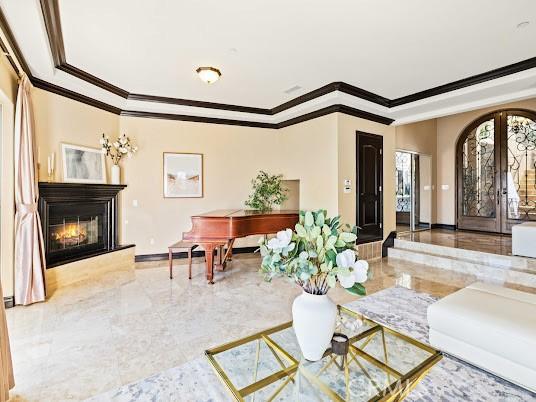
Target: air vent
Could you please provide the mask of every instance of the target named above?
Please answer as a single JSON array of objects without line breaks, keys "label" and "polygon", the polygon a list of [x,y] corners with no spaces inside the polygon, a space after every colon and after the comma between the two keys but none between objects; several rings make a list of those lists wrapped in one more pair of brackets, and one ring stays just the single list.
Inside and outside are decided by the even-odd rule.
[{"label": "air vent", "polygon": [[302,88],[301,86],[297,85],[294,86],[289,88],[284,91],[287,95],[288,94],[292,93]]}]

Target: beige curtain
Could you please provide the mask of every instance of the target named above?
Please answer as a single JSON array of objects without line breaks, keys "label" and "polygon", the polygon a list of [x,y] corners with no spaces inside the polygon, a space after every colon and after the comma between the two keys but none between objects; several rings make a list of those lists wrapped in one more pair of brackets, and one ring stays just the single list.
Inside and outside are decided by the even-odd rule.
[{"label": "beige curtain", "polygon": [[4,307],[2,289],[0,283],[0,402],[8,401],[9,397],[9,390],[14,387],[14,382],[11,357],[8,333]]},{"label": "beige curtain", "polygon": [[21,80],[18,91],[15,115],[15,199],[16,205],[15,228],[15,303],[25,305],[45,300],[45,284],[44,277],[45,263],[42,234],[39,216],[37,209],[38,190],[37,164],[34,157],[35,153],[34,120],[31,99],[31,92],[32,86],[28,78],[25,74]]}]

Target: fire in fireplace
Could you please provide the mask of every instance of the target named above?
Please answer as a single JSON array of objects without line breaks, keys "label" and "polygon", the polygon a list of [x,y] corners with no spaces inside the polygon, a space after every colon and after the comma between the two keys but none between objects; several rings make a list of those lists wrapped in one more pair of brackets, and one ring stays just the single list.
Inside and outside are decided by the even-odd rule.
[{"label": "fire in fireplace", "polygon": [[52,251],[89,245],[98,243],[99,235],[99,216],[83,217],[78,216],[76,217],[64,217],[60,223],[50,224],[49,229],[49,236],[50,250]]}]

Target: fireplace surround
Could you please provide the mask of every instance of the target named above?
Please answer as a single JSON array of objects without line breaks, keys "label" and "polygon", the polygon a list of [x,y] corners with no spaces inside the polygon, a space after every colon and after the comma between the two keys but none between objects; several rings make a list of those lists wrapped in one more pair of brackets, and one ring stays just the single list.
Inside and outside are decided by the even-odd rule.
[{"label": "fireplace surround", "polygon": [[71,262],[124,248],[118,244],[118,201],[119,193],[126,185],[87,184],[71,183],[55,183],[39,182],[39,210],[43,234],[47,267],[50,268]]}]

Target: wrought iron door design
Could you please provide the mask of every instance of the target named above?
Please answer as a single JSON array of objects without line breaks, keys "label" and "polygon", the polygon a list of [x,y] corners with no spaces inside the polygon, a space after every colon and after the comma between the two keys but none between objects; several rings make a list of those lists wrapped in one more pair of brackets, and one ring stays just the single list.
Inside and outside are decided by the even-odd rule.
[{"label": "wrought iron door design", "polygon": [[506,233],[511,233],[512,226],[523,221],[536,221],[536,113],[519,110],[506,110],[485,116],[469,126],[459,140],[457,149],[458,189],[458,226],[463,229],[472,229]]},{"label": "wrought iron door design", "polygon": [[506,221],[505,224],[508,228],[519,221],[536,221],[536,121],[528,116],[514,113],[508,113],[506,117],[506,165],[507,167],[503,193],[506,197],[505,214]]},{"label": "wrought iron door design", "polygon": [[412,189],[411,180],[412,176],[411,155],[410,153],[397,151],[395,154],[396,165],[395,163],[396,206],[396,212],[409,213],[411,210],[411,187]]},{"label": "wrought iron door design", "polygon": [[492,119],[482,123],[469,133],[462,146],[462,212],[463,216],[485,217],[491,218],[495,217],[496,210],[495,205],[495,147],[494,120]]}]

